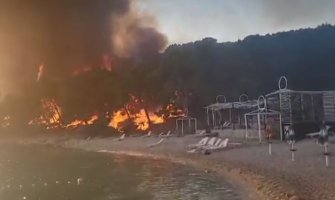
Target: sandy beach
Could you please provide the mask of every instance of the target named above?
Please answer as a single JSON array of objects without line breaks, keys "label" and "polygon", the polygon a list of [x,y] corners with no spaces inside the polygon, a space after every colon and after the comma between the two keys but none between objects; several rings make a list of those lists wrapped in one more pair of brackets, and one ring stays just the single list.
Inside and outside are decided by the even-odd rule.
[{"label": "sandy beach", "polygon": [[[290,146],[286,143],[277,141],[272,144],[272,155],[269,155],[267,143],[259,144],[256,139],[247,141],[234,137],[229,134],[219,136],[223,138],[230,136],[230,142],[241,142],[243,145],[229,145],[226,149],[207,155],[196,153],[187,153],[188,145],[197,143],[201,138],[194,135],[179,137],[173,136],[164,138],[162,142],[155,146],[150,146],[161,140],[160,136],[142,137],[127,137],[120,142],[116,137],[104,138],[89,138],[85,139],[66,135],[41,135],[24,139],[20,138],[3,139],[2,142],[16,142],[26,145],[49,145],[107,153],[122,154],[133,156],[144,156],[156,159],[165,159],[180,163],[194,166],[200,169],[219,174],[236,186],[241,192],[244,199],[267,199],[296,200],[300,199],[309,200],[331,200],[335,199],[335,192],[333,184],[335,181],[335,160],[331,156],[329,168],[325,166],[325,159],[323,155],[323,148],[315,143],[315,139],[310,139],[298,142],[295,146],[297,150],[295,154],[295,161],[291,160]],[[329,152],[335,152],[335,145],[332,141],[329,147]]]}]

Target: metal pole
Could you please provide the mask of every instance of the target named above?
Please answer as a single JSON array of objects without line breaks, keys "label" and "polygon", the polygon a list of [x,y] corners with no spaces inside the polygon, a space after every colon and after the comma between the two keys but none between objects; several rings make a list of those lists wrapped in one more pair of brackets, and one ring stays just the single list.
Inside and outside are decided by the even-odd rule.
[{"label": "metal pole", "polygon": [[176,129],[178,136],[179,134],[179,128],[178,123],[178,119],[176,119]]},{"label": "metal pole", "polygon": [[258,131],[259,139],[259,143],[262,143],[261,132],[261,124],[260,117],[260,113],[257,114],[258,122]]},{"label": "metal pole", "polygon": [[292,140],[291,147],[291,160],[294,161],[295,160],[295,156],[294,152],[295,152],[294,146],[294,142]]},{"label": "metal pole", "polygon": [[182,118],[181,122],[182,122],[181,126],[182,132],[182,136],[184,136],[184,120]]},{"label": "metal pole", "polygon": [[272,155],[272,144],[269,140],[269,155]]},{"label": "metal pole", "polygon": [[215,127],[215,114],[213,109],[212,111],[212,120],[213,130]]},{"label": "metal pole", "polygon": [[196,118],[194,119],[195,125],[195,134],[197,131],[197,119]]},{"label": "metal pole", "polygon": [[326,145],[324,145],[325,150],[324,153],[325,157],[326,167],[329,167],[329,159],[328,146]]},{"label": "metal pole", "polygon": [[283,136],[282,123],[282,118],[281,113],[279,114],[280,118],[280,136],[282,142],[283,140]]},{"label": "metal pole", "polygon": [[209,109],[207,107],[206,111],[207,109],[207,125],[210,126],[209,117]]},{"label": "metal pole", "polygon": [[244,115],[245,121],[245,132],[246,130],[245,135],[245,139],[248,139],[248,126],[247,119],[247,115],[246,114]]}]

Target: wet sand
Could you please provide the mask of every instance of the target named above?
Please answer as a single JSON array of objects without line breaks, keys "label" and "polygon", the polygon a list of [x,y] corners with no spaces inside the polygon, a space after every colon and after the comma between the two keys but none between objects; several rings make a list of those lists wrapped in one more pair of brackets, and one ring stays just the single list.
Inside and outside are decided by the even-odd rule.
[{"label": "wet sand", "polygon": [[[272,144],[272,156],[268,152],[268,144],[260,144],[255,140],[248,140],[245,144],[245,141],[237,138],[230,138],[234,142],[242,142],[243,144],[239,146],[231,146],[219,152],[215,152],[210,155],[187,153],[187,146],[198,142],[200,138],[195,136],[175,137],[174,136],[165,138],[163,142],[156,146],[150,147],[150,145],[158,142],[161,138],[157,136],[145,137],[126,137],[123,141],[119,141],[115,138],[102,138],[86,139],[78,138],[66,135],[60,136],[50,136],[48,135],[16,140],[14,141],[24,144],[41,144],[80,149],[91,151],[105,152],[135,156],[147,156],[157,159],[166,159],[183,164],[188,164],[213,173],[218,173],[224,177],[239,188],[244,199],[271,199],[295,200],[299,199],[310,200],[335,200],[335,191],[334,187],[335,179],[335,158],[330,156],[330,166],[325,168],[325,159],[322,153],[324,149],[315,143],[315,140],[311,139],[299,142],[294,146],[298,149],[295,155],[295,161],[291,160],[290,146],[285,143],[277,141]],[[329,152],[335,152],[335,142],[329,146]]]}]

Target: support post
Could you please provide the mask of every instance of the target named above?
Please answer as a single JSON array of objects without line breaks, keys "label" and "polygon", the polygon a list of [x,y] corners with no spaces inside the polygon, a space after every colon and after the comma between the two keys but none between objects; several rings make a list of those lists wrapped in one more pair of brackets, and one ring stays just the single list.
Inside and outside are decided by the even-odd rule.
[{"label": "support post", "polygon": [[280,120],[280,138],[282,142],[283,140],[283,136],[282,123],[282,117],[281,113],[279,114]]},{"label": "support post", "polygon": [[246,130],[245,134],[245,138],[247,141],[248,137],[248,126],[247,119],[247,115],[246,114],[244,115],[245,121],[245,132]]},{"label": "support post", "polygon": [[258,125],[258,131],[259,139],[259,143],[262,143],[261,132],[261,124],[260,113],[257,113]]},{"label": "support post", "polygon": [[181,120],[182,124],[181,123],[182,136],[184,136],[184,125],[183,120]]}]

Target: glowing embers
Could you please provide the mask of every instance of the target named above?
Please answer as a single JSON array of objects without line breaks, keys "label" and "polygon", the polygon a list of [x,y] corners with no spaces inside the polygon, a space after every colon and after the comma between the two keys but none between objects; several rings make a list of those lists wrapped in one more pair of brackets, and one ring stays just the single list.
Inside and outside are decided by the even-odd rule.
[{"label": "glowing embers", "polygon": [[77,128],[78,126],[82,126],[91,125],[95,123],[99,118],[98,115],[93,115],[90,119],[86,120],[82,120],[76,119],[70,123],[65,126],[65,128]]},{"label": "glowing embers", "polygon": [[41,100],[41,109],[42,109],[40,117],[34,119],[29,122],[29,125],[44,125],[48,129],[56,128],[61,126],[61,109],[60,107],[54,99],[50,99],[46,98]]},{"label": "glowing embers", "polygon": [[186,112],[184,110],[180,109],[175,105],[171,103],[167,105],[165,111],[165,118],[170,118],[185,117],[187,116]]}]

